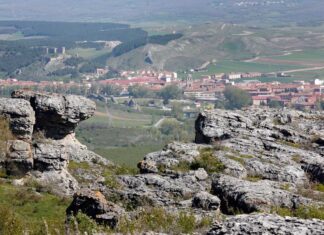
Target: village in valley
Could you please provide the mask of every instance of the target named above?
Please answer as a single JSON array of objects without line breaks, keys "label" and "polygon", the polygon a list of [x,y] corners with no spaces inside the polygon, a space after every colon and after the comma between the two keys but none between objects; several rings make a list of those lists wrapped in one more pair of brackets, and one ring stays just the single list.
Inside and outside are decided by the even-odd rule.
[{"label": "village in valley", "polygon": [[[251,97],[253,106],[267,106],[275,105],[278,107],[291,107],[303,110],[318,109],[318,103],[324,99],[324,79],[315,79],[311,81],[306,81],[298,80],[291,82],[285,82],[285,78],[291,78],[291,76],[281,72],[264,74],[259,72],[231,73],[222,73],[203,76],[194,79],[191,73],[200,72],[202,68],[192,70],[184,77],[180,78],[176,72],[145,70],[133,71],[120,71],[118,78],[100,79],[109,72],[109,68],[97,68],[95,73],[83,75],[84,79],[80,82],[71,81],[67,82],[57,81],[42,81],[38,82],[30,81],[20,81],[14,78],[4,79],[0,80],[0,91],[3,92],[11,88],[18,88],[52,91],[59,91],[71,93],[79,92],[95,99],[106,101],[112,97],[115,99],[122,98],[139,98],[131,95],[129,91],[131,87],[141,87],[153,92],[158,92],[169,86],[176,86],[182,93],[180,97],[185,100],[192,101],[198,111],[202,105],[212,105],[216,102],[224,99],[224,92],[225,88],[230,86],[238,88],[247,92]],[[276,81],[268,82],[261,82],[255,78],[266,77],[279,77],[283,82]],[[117,90],[111,93],[107,92],[100,92],[100,87],[108,87]],[[160,108],[166,110],[168,107],[161,106]],[[151,98],[144,95],[142,98]]]}]

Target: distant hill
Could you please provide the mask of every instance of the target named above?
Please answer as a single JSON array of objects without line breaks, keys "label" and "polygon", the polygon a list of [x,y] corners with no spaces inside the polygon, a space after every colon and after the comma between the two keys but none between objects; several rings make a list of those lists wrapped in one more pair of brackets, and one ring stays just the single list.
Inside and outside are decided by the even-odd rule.
[{"label": "distant hill", "polygon": [[[250,27],[232,24],[203,24],[187,28],[180,31],[184,36],[165,45],[159,45],[147,44],[146,46],[140,47],[122,55],[108,60],[109,65],[119,68],[126,69],[130,69],[148,67],[152,67],[156,69],[179,70],[198,67],[207,61],[238,60],[248,60],[260,56],[280,55],[287,51],[303,49],[320,48],[324,48],[324,42],[323,38],[324,32],[324,26],[310,27],[270,27],[266,28]],[[150,63],[145,62],[148,55],[150,58]]]},{"label": "distant hill", "polygon": [[180,22],[199,23],[209,21],[218,21],[225,22],[259,24],[280,24],[289,22],[308,23],[312,23],[324,20],[323,10],[324,4],[323,0],[285,0],[279,1],[249,0],[178,0],[174,1],[166,0],[96,0],[89,1],[85,0],[54,0],[50,1],[36,0],[29,0],[27,4],[25,0],[0,0],[0,20],[30,20],[71,21],[91,21],[114,22],[140,23],[147,22]]}]

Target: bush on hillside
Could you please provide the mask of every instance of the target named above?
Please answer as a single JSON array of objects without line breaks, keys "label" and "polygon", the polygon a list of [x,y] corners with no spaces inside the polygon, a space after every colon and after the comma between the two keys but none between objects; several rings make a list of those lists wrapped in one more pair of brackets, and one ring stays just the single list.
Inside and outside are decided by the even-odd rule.
[{"label": "bush on hillside", "polygon": [[4,117],[1,117],[0,115],[0,153],[2,153],[6,151],[6,146],[8,141],[14,139],[14,137],[10,129],[10,125],[8,120]]}]

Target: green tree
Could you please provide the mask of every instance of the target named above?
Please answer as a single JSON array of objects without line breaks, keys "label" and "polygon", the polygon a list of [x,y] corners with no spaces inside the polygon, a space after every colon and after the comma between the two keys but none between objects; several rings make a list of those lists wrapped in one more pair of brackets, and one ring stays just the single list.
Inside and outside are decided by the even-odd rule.
[{"label": "green tree", "polygon": [[172,85],[168,85],[159,92],[159,96],[163,99],[164,103],[164,104],[168,104],[170,99],[178,99],[182,98],[183,92],[178,86]]},{"label": "green tree", "polygon": [[282,102],[275,100],[271,100],[268,104],[269,107],[274,108],[279,108],[283,107],[283,106]]},{"label": "green tree", "polygon": [[252,103],[252,99],[250,95],[245,91],[241,89],[230,86],[229,86],[225,88],[224,95],[227,101],[225,107],[229,109],[240,109],[244,107],[250,106]]},{"label": "green tree", "polygon": [[129,94],[135,98],[149,98],[154,96],[152,92],[146,88],[142,86],[138,85],[133,85],[135,86],[130,86],[128,89]]},{"label": "green tree", "polygon": [[120,95],[120,94],[122,90],[122,88],[118,86],[114,85],[106,85],[102,88],[101,93],[108,96],[116,96]]},{"label": "green tree", "polygon": [[180,103],[173,103],[171,114],[172,116],[178,120],[183,120],[183,115],[184,117],[182,106]]}]

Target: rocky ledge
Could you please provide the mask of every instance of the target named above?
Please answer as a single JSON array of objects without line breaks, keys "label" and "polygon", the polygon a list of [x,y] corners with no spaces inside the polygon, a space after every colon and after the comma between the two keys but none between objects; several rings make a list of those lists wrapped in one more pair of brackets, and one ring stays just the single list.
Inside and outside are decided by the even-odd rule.
[{"label": "rocky ledge", "polygon": [[[117,226],[119,222],[137,220],[149,208],[161,208],[173,217],[172,222],[176,221],[185,213],[191,214],[200,225],[205,223],[205,228],[197,227],[196,234],[322,234],[324,230],[324,220],[305,220],[314,217],[323,219],[324,194],[318,187],[324,185],[324,115],[320,112],[303,112],[286,109],[278,110],[265,108],[259,109],[251,108],[239,111],[214,110],[202,112],[195,122],[196,135],[194,143],[184,143],[176,142],[168,144],[163,150],[148,154],[138,165],[139,172],[135,174],[126,174],[124,170],[89,151],[74,138],[74,130],[79,122],[93,116],[95,103],[81,97],[38,93],[27,91],[16,91],[11,99],[0,99],[0,115],[9,119],[12,131],[17,139],[8,141],[6,156],[0,162],[9,174],[22,176],[23,180],[31,178],[52,187],[57,194],[74,195],[74,199],[67,211],[68,217],[75,215],[80,211],[97,221],[113,228]],[[276,213],[303,217],[304,219],[277,216]],[[206,227],[206,217],[214,222]],[[68,167],[70,159],[74,161],[74,167]]]},{"label": "rocky ledge", "polygon": [[76,179],[68,172],[67,168],[70,160],[78,161],[99,162],[105,164],[109,164],[109,162],[96,154],[89,151],[76,140],[74,131],[80,121],[84,120],[92,116],[95,110],[95,103],[83,97],[70,95],[62,95],[46,93],[40,93],[24,90],[14,91],[11,98],[0,98],[0,116],[8,119],[11,130],[14,136],[13,140],[8,141],[6,155],[0,160],[1,166],[9,175],[23,177],[19,182],[24,183],[31,180],[50,188],[52,192],[62,195],[71,195],[79,189],[79,185]]},{"label": "rocky ledge", "polygon": [[[321,211],[324,207],[324,193],[316,190],[315,186],[323,184],[324,162],[324,118],[323,113],[317,112],[308,113],[292,110],[258,109],[250,108],[240,111],[213,110],[201,113],[195,122],[196,134],[195,143],[184,143],[176,142],[168,144],[163,150],[148,154],[138,165],[140,174],[134,175],[115,175],[113,179],[114,184],[105,178],[92,182],[90,188],[100,191],[108,199],[112,200],[121,207],[129,209],[134,213],[144,207],[156,207],[178,213],[193,213],[198,221],[203,218],[210,218],[217,224],[209,231],[201,231],[197,233],[220,234],[300,234],[321,234],[324,228],[324,220],[306,220],[287,217],[285,218],[271,214],[287,211],[294,215],[301,210],[305,218],[308,211],[314,210]],[[80,171],[77,177],[81,179],[86,175],[84,171]],[[238,213],[247,214],[240,216],[232,216]],[[218,219],[224,217],[229,217],[225,220]]]},{"label": "rocky ledge", "polygon": [[215,235],[238,234],[275,234],[296,235],[319,234],[323,234],[323,221],[317,220],[303,220],[295,218],[289,217],[284,218],[276,215],[258,214],[253,215],[241,215],[229,218],[222,223],[215,225],[206,235]]}]

